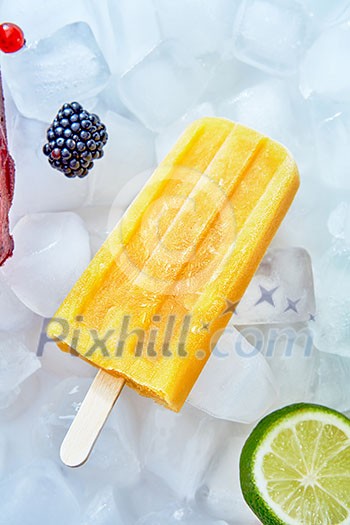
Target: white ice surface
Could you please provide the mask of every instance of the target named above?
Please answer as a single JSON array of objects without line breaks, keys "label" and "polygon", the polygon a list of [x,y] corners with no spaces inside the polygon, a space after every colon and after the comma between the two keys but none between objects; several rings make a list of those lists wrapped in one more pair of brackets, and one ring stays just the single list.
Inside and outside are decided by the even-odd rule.
[{"label": "white ice surface", "polygon": [[[24,30],[28,48],[12,56],[0,53],[1,70],[5,88],[9,145],[16,164],[16,187],[11,219],[16,244],[14,257],[0,271],[0,525],[160,525],[176,523],[187,525],[257,525],[257,521],[242,499],[238,477],[239,454],[249,432],[266,411],[299,401],[322,403],[350,414],[348,379],[350,352],[349,122],[350,78],[349,0],[120,0],[1,0],[1,18],[18,23]],[[189,402],[180,414],[173,414],[126,388],[115,407],[88,463],[76,471],[64,467],[59,459],[59,445],[96,372],[95,367],[62,352],[46,339],[42,315],[50,316],[90,259],[90,250],[95,253],[122,214],[188,123],[199,117],[215,115],[237,120],[283,142],[297,159],[301,177],[301,188],[269,251],[285,254],[263,263],[237,312],[248,314],[240,336],[234,331],[216,347],[230,356],[225,359],[213,355],[193,391]],[[85,180],[71,180],[51,168],[42,152],[48,126],[61,104],[77,98],[90,111],[96,111],[107,125],[110,138],[103,157]],[[260,301],[259,277],[267,290],[280,286],[273,296],[276,307]],[[313,308],[311,264],[315,281],[316,312]],[[283,304],[287,297],[297,302],[295,311]],[[259,317],[252,317],[251,303],[261,309]],[[238,355],[244,348],[251,357]],[[35,354],[44,345],[43,356]]]},{"label": "white ice surface", "polygon": [[281,76],[292,74],[296,69],[301,55],[304,50],[308,27],[308,19],[302,5],[296,0],[257,0],[244,0],[241,4],[235,23],[234,36],[234,46],[236,55],[240,60],[257,67],[269,73]]},{"label": "white ice surface", "polygon": [[14,237],[17,244],[17,250],[13,256],[2,269],[5,279],[15,294],[26,306],[39,315],[46,317],[52,316],[72,286],[89,263],[90,257],[90,246],[88,233],[81,218],[71,212],[47,214],[34,214],[23,217],[17,224],[14,230]]},{"label": "white ice surface", "polygon": [[13,475],[2,482],[0,499],[1,513],[0,521],[1,525],[16,525],[23,522],[29,525],[37,525],[45,517],[46,522],[52,525],[60,525],[64,522],[68,525],[76,525],[79,515],[79,505],[66,483],[58,467],[51,463],[41,461],[24,466]]}]

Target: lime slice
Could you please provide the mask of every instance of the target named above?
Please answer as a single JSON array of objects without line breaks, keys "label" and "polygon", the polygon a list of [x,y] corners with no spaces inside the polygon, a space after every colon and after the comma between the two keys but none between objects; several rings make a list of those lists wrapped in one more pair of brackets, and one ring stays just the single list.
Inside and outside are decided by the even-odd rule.
[{"label": "lime slice", "polygon": [[240,461],[241,487],[245,500],[264,525],[350,525],[350,419],[337,412],[321,406],[309,404],[296,404],[284,408],[265,417],[252,432],[243,448]]}]

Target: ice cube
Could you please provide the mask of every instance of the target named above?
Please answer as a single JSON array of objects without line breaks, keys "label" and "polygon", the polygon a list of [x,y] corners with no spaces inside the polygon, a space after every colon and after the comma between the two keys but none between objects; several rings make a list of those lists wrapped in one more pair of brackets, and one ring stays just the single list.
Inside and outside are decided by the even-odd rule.
[{"label": "ice cube", "polygon": [[142,461],[145,468],[165,480],[173,491],[181,497],[192,498],[194,493],[210,462],[216,446],[217,441],[226,423],[215,420],[187,405],[182,410],[179,414],[173,413],[161,407],[154,405],[148,414],[141,435]]},{"label": "ice cube", "polygon": [[310,314],[315,315],[315,302],[311,258],[305,249],[296,247],[281,249],[271,249],[264,258],[243,297],[238,305],[232,318],[232,324],[237,325],[283,323],[296,323],[310,320]]},{"label": "ice cube", "polygon": [[83,8],[87,13],[88,18],[82,20],[87,22],[91,28],[101,51],[109,67],[109,69],[114,75],[118,71],[116,59],[115,32],[115,24],[116,22],[111,15],[108,3],[108,0],[103,1],[99,0],[80,0],[83,4]]},{"label": "ice cube", "polygon": [[120,96],[126,107],[150,129],[156,131],[160,131],[182,116],[192,106],[196,103],[205,87],[210,72],[202,64],[191,59],[188,54],[187,49],[172,41],[164,41],[150,52],[147,56],[121,77],[120,86]]},{"label": "ice cube", "polygon": [[136,64],[154,48],[161,42],[161,36],[157,17],[152,0],[134,0],[131,2],[128,0],[108,0],[110,17],[113,22],[115,45],[115,69],[121,73],[126,71]]},{"label": "ice cube", "polygon": [[47,317],[51,317],[89,262],[90,258],[90,249],[88,233],[80,217],[71,212],[47,214],[35,214],[26,216],[19,221],[13,231],[16,247],[14,255],[2,269],[4,277],[18,298],[29,308],[40,315]]},{"label": "ice cube", "polygon": [[315,337],[315,344],[318,349],[325,352],[333,353],[350,357],[350,349],[349,345],[350,337],[350,249],[339,240],[335,245],[331,247],[317,263],[315,267],[317,311],[316,321],[314,325]]},{"label": "ice cube", "polygon": [[2,335],[0,338],[0,392],[4,394],[9,393],[18,388],[23,382],[40,368],[40,362],[37,356],[27,348],[24,341],[25,339],[23,335],[10,336]]},{"label": "ice cube", "polygon": [[329,217],[328,224],[328,228],[330,232],[335,239],[342,239],[350,248],[350,202],[342,201],[332,212]]},{"label": "ice cube", "polygon": [[168,525],[175,525],[179,524],[186,525],[228,525],[223,521],[213,520],[202,515],[194,511],[190,508],[173,505],[168,508],[162,510],[158,512],[151,513],[145,516],[136,522],[136,525],[164,525],[165,523]]},{"label": "ice cube", "polygon": [[314,375],[314,395],[312,401],[315,403],[327,406],[336,410],[343,412],[350,410],[350,391],[349,387],[350,367],[350,358],[322,352],[318,352],[319,363]]},{"label": "ice cube", "polygon": [[306,116],[305,104],[300,94],[295,93],[284,81],[274,79],[265,81],[247,88],[235,96],[222,101],[218,107],[218,115],[239,122],[260,132],[284,144],[299,159],[305,147],[303,139]]},{"label": "ice cube", "polygon": [[196,500],[200,509],[213,518],[227,520],[230,524],[237,525],[254,525],[258,523],[256,519],[245,502],[241,493],[239,477],[239,463],[241,451],[250,431],[250,427],[241,425],[232,425],[230,435],[225,442],[217,450],[215,457],[206,473],[202,484],[198,489],[196,495]]},{"label": "ice cube", "polygon": [[18,469],[11,477],[5,479],[0,486],[0,502],[1,512],[0,523],[5,525],[17,525],[22,522],[28,525],[38,525],[45,516],[45,522],[51,525],[76,525],[79,521],[80,510],[77,502],[59,469],[52,462],[36,462]]},{"label": "ice cube", "polygon": [[109,135],[109,140],[105,149],[105,157],[102,162],[98,162],[90,176],[90,181],[92,185],[90,203],[94,205],[104,205],[111,204],[115,199],[126,183],[136,175],[155,166],[154,137],[152,133],[139,124],[123,117],[113,112],[109,111],[103,117],[103,121],[107,127]]},{"label": "ice cube", "polygon": [[40,122],[17,116],[14,126],[8,127],[10,149],[16,161],[16,189],[11,214],[14,221],[26,214],[41,212],[70,210],[82,206],[88,197],[89,178],[81,179],[69,179],[59,172],[52,169],[42,151],[42,147],[46,139],[46,131],[48,126]]},{"label": "ice cube", "polygon": [[[301,183],[300,188],[287,215],[281,225],[273,241],[273,246],[277,248],[289,248],[292,246],[300,246],[305,248],[314,260],[322,255],[329,246],[331,238],[327,233],[327,223],[330,213],[334,207],[339,201],[339,196],[329,191],[329,189],[321,185],[319,177],[313,176],[311,172],[308,175],[301,178]],[[315,232],[324,232],[321,234],[315,236]]]},{"label": "ice cube", "polygon": [[114,495],[114,490],[112,486],[108,485],[99,490],[92,500],[88,505],[82,525],[125,525],[122,519],[118,508],[117,507]]},{"label": "ice cube", "polygon": [[5,411],[5,414],[10,408],[12,411],[12,407],[14,404],[18,399],[21,393],[21,389],[18,387],[17,387],[9,392],[0,392],[0,403],[1,419],[3,419],[3,415],[2,412]]},{"label": "ice cube", "polygon": [[192,109],[182,117],[162,131],[156,138],[156,144],[157,162],[160,163],[169,152],[188,125],[198,118],[215,116],[214,108],[208,103],[202,103]]},{"label": "ice cube", "polygon": [[97,44],[94,36],[89,26],[83,22],[78,22],[64,27],[52,35],[14,54],[9,54],[3,57],[1,62],[3,75],[8,84],[17,107],[24,116],[47,122],[51,121],[62,104],[76,99],[82,102],[95,96],[105,87],[110,75],[108,66]]},{"label": "ice cube", "polygon": [[337,20],[347,14],[350,6],[348,0],[338,0],[335,2],[329,2],[329,0],[303,0],[303,4],[305,8],[309,13],[312,17],[315,23],[322,27],[328,25],[334,24]]},{"label": "ice cube", "polygon": [[99,96],[99,100],[98,109],[96,109],[96,112],[100,113],[99,106],[103,107],[104,112],[111,111],[130,120],[135,120],[131,113],[122,102],[120,98],[119,85],[119,79],[120,75],[114,73],[110,78],[106,86]]},{"label": "ice cube", "polygon": [[175,0],[155,0],[155,5],[157,9],[163,37],[168,39],[172,39],[184,45],[190,54],[196,57],[205,55],[209,53],[222,53],[225,48],[225,45],[231,36],[234,17],[237,7],[239,1],[233,0],[216,0],[215,6],[211,0],[183,0],[179,2]]},{"label": "ice cube", "polygon": [[313,334],[308,324],[292,325],[287,324],[278,326],[268,325],[262,326],[258,329],[257,327],[248,327],[241,332],[249,339],[252,337],[256,340],[262,341],[262,350],[275,378],[275,382],[279,391],[279,395],[275,408],[288,404],[300,402],[311,402],[313,398],[313,393],[314,375],[318,365],[318,353],[313,344]]},{"label": "ice cube", "polygon": [[5,281],[3,276],[0,273],[0,331],[18,331],[28,326],[33,321],[34,317],[33,313],[20,302]]},{"label": "ice cube", "polygon": [[[276,400],[276,390],[272,373],[263,356],[258,349],[249,344],[243,336],[231,326],[225,330],[191,392],[188,401],[193,406],[217,418],[248,423],[255,421],[264,415]],[[258,390],[259,395],[255,395]]]},{"label": "ice cube", "polygon": [[136,450],[127,439],[126,434],[122,428],[117,429],[111,428],[105,428],[99,437],[98,444],[95,446],[91,460],[82,473],[82,479],[86,480],[90,478],[91,482],[100,484],[105,481],[112,483],[117,487],[128,487],[136,482],[140,475],[140,465],[136,454]]},{"label": "ice cube", "polygon": [[40,392],[40,375],[34,373],[22,382],[21,385],[7,392],[0,392],[0,416],[1,424],[4,425],[4,422],[8,423],[16,420],[20,422],[21,421],[20,417],[29,412],[37,400]]},{"label": "ice cube", "polygon": [[133,485],[139,481],[141,471],[139,453],[139,442],[138,438],[140,430],[140,426],[137,413],[133,401],[133,397],[128,395],[128,392],[124,392],[118,403],[118,409],[113,412],[107,427],[101,437],[101,443],[96,448],[91,466],[100,469],[103,473],[105,479],[108,472],[110,481],[116,487],[124,487]]},{"label": "ice cube", "polygon": [[350,160],[349,143],[348,139],[350,131],[350,113],[345,104],[341,107],[337,105],[327,103],[323,104],[317,99],[310,104],[312,108],[313,119],[314,139],[318,164],[318,171],[325,185],[330,188],[336,188],[346,190],[350,189],[349,173],[350,167]]},{"label": "ice cube", "polygon": [[301,65],[300,72],[300,88],[305,98],[316,95],[335,100],[347,102],[350,100],[350,73],[347,67],[348,55],[348,50],[350,47],[350,27],[347,22],[342,24],[334,26],[323,32],[310,48],[306,54]]},{"label": "ice cube", "polygon": [[145,470],[144,470],[139,481],[133,486],[125,488],[118,488],[115,492],[115,496],[117,507],[122,519],[121,523],[124,525],[133,525],[144,516],[154,512],[159,512],[163,509],[170,506],[177,500],[177,496],[168,486],[164,480]]},{"label": "ice cube", "polygon": [[34,405],[40,391],[40,384],[42,376],[40,356],[37,353],[37,342],[39,335],[41,323],[41,318],[33,315],[32,323],[28,326],[17,332],[13,333],[4,332],[0,333],[0,355],[2,355],[2,364],[0,364],[0,376],[4,378],[3,385],[9,387],[9,389],[0,390],[0,417],[1,421],[8,422],[17,419]]},{"label": "ice cube", "polygon": [[91,246],[92,254],[95,254],[107,237],[110,232],[109,229],[109,220],[110,208],[107,206],[93,206],[89,207],[83,208],[79,211],[79,214],[83,219],[90,236],[90,242]]},{"label": "ice cube", "polygon": [[224,101],[229,100],[248,87],[258,84],[266,79],[266,75],[259,70],[248,65],[239,60],[230,52],[226,57],[213,66],[212,74],[201,98],[199,102],[210,102],[213,106],[217,115],[217,110]]},{"label": "ice cube", "polygon": [[300,3],[295,0],[285,0],[281,2],[277,0],[244,0],[236,17],[234,32],[234,47],[236,56],[241,60],[260,69],[269,73],[281,76],[291,74],[296,70],[305,45],[308,29],[308,21],[307,14]]}]

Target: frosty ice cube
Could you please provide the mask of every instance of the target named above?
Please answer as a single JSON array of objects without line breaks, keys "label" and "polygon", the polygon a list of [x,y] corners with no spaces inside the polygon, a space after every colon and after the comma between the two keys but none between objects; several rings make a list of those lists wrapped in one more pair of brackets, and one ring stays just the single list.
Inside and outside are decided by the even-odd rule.
[{"label": "frosty ice cube", "polygon": [[218,437],[222,431],[224,423],[213,419],[189,406],[185,407],[180,414],[173,413],[161,407],[154,405],[148,414],[141,437],[142,455],[142,461],[147,470],[166,480],[172,490],[179,494],[181,498],[193,496],[199,483],[211,460]]},{"label": "frosty ice cube", "polygon": [[122,76],[120,83],[120,94],[123,102],[131,112],[135,114],[146,126],[155,131],[159,131],[184,114],[198,99],[205,86],[209,73],[203,65],[190,59],[185,48],[172,41],[164,41],[131,69]]},{"label": "frosty ice cube", "polygon": [[70,211],[56,214],[35,214],[23,217],[15,226],[14,235],[18,243],[18,247],[13,257],[2,270],[6,280],[16,295],[25,305],[36,313],[48,317],[52,316],[63,299],[89,262],[90,258],[90,247],[88,233],[80,217]]},{"label": "frosty ice cube", "polygon": [[316,285],[317,311],[316,322],[314,326],[315,332],[315,344],[318,349],[322,351],[346,356],[350,358],[350,348],[349,344],[350,338],[350,249],[340,241],[327,251],[316,266]]},{"label": "frosty ice cube", "polygon": [[32,312],[22,304],[7,284],[2,274],[0,274],[0,331],[18,331],[28,326],[33,320],[34,316]]},{"label": "frosty ice cube", "polygon": [[235,325],[282,323],[296,323],[309,320],[311,315],[315,315],[315,304],[312,269],[310,256],[304,248],[293,247],[282,249],[273,249],[268,252],[261,263],[246,292],[236,309],[231,321]]},{"label": "frosty ice cube", "polygon": [[314,389],[313,402],[324,405],[339,411],[345,412],[350,410],[350,391],[349,387],[350,365],[350,358],[324,352],[318,352],[319,362],[318,367],[314,374]]},{"label": "frosty ice cube", "polygon": [[342,200],[339,204],[331,213],[328,220],[328,228],[332,236],[337,239],[345,241],[343,242],[350,247],[350,203]]},{"label": "frosty ice cube", "polygon": [[200,509],[214,518],[227,520],[228,522],[237,525],[253,525],[257,523],[252,512],[246,504],[241,493],[239,477],[239,462],[240,454],[251,427],[244,425],[232,425],[224,443],[221,443],[216,455],[205,475],[201,485],[197,491],[196,498]]},{"label": "frosty ice cube", "polygon": [[300,68],[300,87],[304,97],[308,98],[312,95],[317,95],[337,101],[350,101],[350,72],[348,66],[347,68],[350,43],[350,27],[348,23],[338,25],[334,26],[323,32],[306,53]]},{"label": "frosty ice cube", "polygon": [[4,480],[1,485],[0,495],[1,519],[3,523],[14,525],[16,523],[26,523],[26,525],[36,525],[41,522],[43,515],[49,525],[75,525],[79,519],[79,506],[77,502],[58,467],[51,462],[37,461],[18,470],[11,477]]},{"label": "frosty ice cube", "polygon": [[285,0],[281,2],[277,0],[245,0],[240,8],[235,22],[234,37],[234,46],[236,55],[240,60],[272,74],[283,76],[293,73],[297,68],[300,56],[304,48],[307,34],[307,15],[300,3],[294,0]]},{"label": "frosty ice cube", "polygon": [[[276,400],[277,391],[272,373],[262,354],[254,347],[237,331],[231,326],[222,335],[211,356],[190,394],[188,402],[199,409],[217,418],[246,423],[251,423],[263,416]],[[258,390],[259,396],[255,395]]]},{"label": "frosty ice cube", "polygon": [[82,102],[97,95],[103,88],[107,82],[110,75],[108,66],[96,42],[93,32],[86,23],[79,22],[63,27],[49,37],[45,38],[14,54],[9,54],[3,57],[1,63],[4,76],[9,86],[15,102],[22,115],[47,122],[51,121],[60,106],[67,101],[78,100]]},{"label": "frosty ice cube", "polygon": [[27,348],[24,342],[24,338],[21,336],[8,336],[2,335],[0,338],[0,393],[5,394],[10,393],[20,386],[24,381],[38,370],[41,365],[37,356]]},{"label": "frosty ice cube", "polygon": [[350,190],[350,179],[349,175],[350,167],[350,154],[349,145],[350,123],[350,111],[344,106],[343,111],[337,104],[323,103],[316,99],[311,103],[314,127],[314,138],[318,164],[319,173],[325,185],[329,188],[336,188],[342,190]]},{"label": "frosty ice cube", "polygon": [[180,2],[172,0],[155,0],[155,4],[160,22],[160,26],[164,37],[175,40],[181,43],[185,46],[189,53],[196,57],[205,55],[209,53],[223,53],[227,41],[231,36],[234,17],[238,3],[236,0],[216,0],[213,4],[212,0],[184,0]]},{"label": "frosty ice cube", "polygon": [[115,43],[115,69],[121,73],[126,71],[141,60],[155,47],[161,42],[161,35],[156,12],[151,0],[108,0],[109,13],[113,24]]}]

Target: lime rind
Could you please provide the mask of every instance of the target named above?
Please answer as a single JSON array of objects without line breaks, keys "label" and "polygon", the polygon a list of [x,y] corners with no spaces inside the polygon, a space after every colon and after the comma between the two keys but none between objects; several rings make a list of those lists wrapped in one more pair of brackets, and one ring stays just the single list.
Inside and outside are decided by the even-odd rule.
[{"label": "lime rind", "polygon": [[[265,417],[251,433],[242,451],[240,462],[240,474],[241,486],[244,498],[253,511],[265,525],[312,525],[316,524],[333,525],[350,525],[350,503],[347,498],[350,493],[350,448],[350,420],[339,413],[324,406],[300,403],[283,408]],[[318,483],[313,486],[313,480],[307,480],[306,475],[309,465],[303,464],[303,454],[309,462],[318,458],[317,430],[322,432],[326,428],[333,432],[325,442],[335,449],[333,451],[326,447],[323,453],[325,465],[317,465],[317,475],[323,479],[329,476],[340,495],[340,499],[326,487],[320,489]],[[342,461],[343,471],[336,473],[337,477],[333,482],[332,467],[327,474],[327,469],[322,472],[341,451],[342,444],[347,458]],[[283,473],[280,479],[272,480],[268,490],[266,477],[267,472],[263,472],[267,467]],[[316,521],[311,518],[323,509],[332,513],[331,519],[325,516],[323,521]],[[287,447],[281,458],[273,447],[277,440],[278,447]],[[303,485],[300,480],[304,478],[308,481]],[[343,442],[337,449],[337,444],[342,438]],[[290,513],[284,512],[283,507],[288,509]],[[282,499],[280,503],[275,503],[278,498]],[[275,495],[272,499],[270,491]],[[300,512],[304,518],[300,520]],[[303,439],[300,441],[299,432]]]}]

